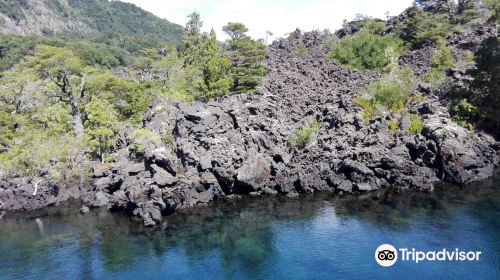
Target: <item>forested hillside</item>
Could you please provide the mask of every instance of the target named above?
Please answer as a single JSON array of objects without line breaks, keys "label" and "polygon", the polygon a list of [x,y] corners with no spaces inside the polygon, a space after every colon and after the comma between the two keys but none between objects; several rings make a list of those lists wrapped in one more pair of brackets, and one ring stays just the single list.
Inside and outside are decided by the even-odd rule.
[{"label": "forested hillside", "polygon": [[99,0],[0,0],[0,30],[5,33],[12,33],[28,35],[66,35],[76,38],[93,38],[100,41],[118,41],[120,45],[133,44],[146,41],[148,45],[162,43],[168,41],[176,44],[180,42],[182,27],[178,25],[157,17],[150,13],[143,10],[132,4],[117,1]]},{"label": "forested hillside", "polygon": [[[214,31],[207,33],[201,31],[202,23],[199,14],[193,13],[188,17],[180,43],[168,41],[149,41],[146,36],[137,41],[126,41],[134,37],[124,36],[124,41],[114,40],[121,34],[130,34],[129,26],[119,24],[126,20],[130,23],[143,21],[142,15],[150,16],[143,11],[129,19],[126,14],[116,15],[120,18],[115,31],[86,35],[79,39],[60,34],[51,36],[6,34],[0,34],[0,147],[1,171],[35,175],[48,171],[55,178],[68,178],[72,176],[82,176],[89,171],[93,161],[106,162],[112,161],[117,147],[126,143],[120,142],[121,133],[126,131],[129,136],[134,138],[134,147],[139,151],[150,141],[171,141],[169,137],[163,139],[143,127],[143,115],[154,97],[162,98],[168,96],[188,102],[204,100],[233,92],[254,92],[261,79],[266,73],[263,63],[265,48],[264,44],[245,35],[248,30],[242,23],[229,23],[223,28],[233,38],[222,44],[218,41]],[[137,8],[131,5],[104,1],[68,1],[73,13],[89,15],[96,12],[93,6]],[[14,8],[9,16],[22,20],[23,12],[16,14]],[[95,26],[106,26],[106,23],[95,22]],[[86,17],[96,20],[96,16]]]}]

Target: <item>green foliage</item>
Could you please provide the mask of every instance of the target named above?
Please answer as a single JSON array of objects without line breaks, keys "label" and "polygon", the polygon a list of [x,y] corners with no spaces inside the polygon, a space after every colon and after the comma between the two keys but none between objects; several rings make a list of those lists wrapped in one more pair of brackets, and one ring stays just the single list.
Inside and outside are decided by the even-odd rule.
[{"label": "green foliage", "polygon": [[404,22],[399,35],[404,39],[411,42],[416,45],[419,45],[425,42],[432,41],[437,41],[441,38],[446,38],[452,33],[453,29],[452,25],[449,22],[445,15],[426,12],[417,6],[413,6],[409,11],[409,17]]},{"label": "green foliage", "polygon": [[388,123],[389,128],[393,136],[395,136],[398,130],[399,126],[399,122],[396,120],[389,120]]},{"label": "green foliage", "polygon": [[208,39],[205,40],[202,53],[203,61],[201,68],[202,72],[203,83],[200,84],[200,89],[202,96],[207,97],[222,95],[228,93],[232,84],[233,80],[230,74],[231,61],[225,56],[221,56],[220,53],[219,44],[216,38],[215,32],[212,30]]},{"label": "green foliage", "polygon": [[120,66],[125,66],[129,64],[132,59],[131,54],[122,48],[114,47],[103,44],[81,41],[70,45],[71,50],[80,58],[85,65],[94,66],[101,66],[107,68],[114,68]]},{"label": "green foliage", "polygon": [[[232,90],[237,93],[250,92],[254,92],[260,83],[262,78],[268,73],[263,63],[265,56],[265,46],[262,42],[252,39],[245,35],[239,35],[229,41],[229,46],[230,58],[232,62],[232,66],[231,70],[234,81],[232,86]],[[238,24],[241,33],[247,28],[242,24]],[[229,30],[228,25],[227,25],[222,29]],[[232,23],[234,27],[237,23]]]},{"label": "green foliage", "polygon": [[471,66],[469,65],[474,65],[475,63],[475,56],[473,52],[471,51],[467,51],[465,52],[466,58],[466,65]]},{"label": "green foliage", "polygon": [[[364,88],[364,95],[370,97],[356,97],[352,102],[363,109],[363,119],[366,124],[370,119],[374,117],[380,109],[387,109],[391,112],[393,117],[399,114],[404,116],[406,110],[410,102],[419,100],[410,96],[416,89],[416,80],[411,69],[407,68],[400,69],[396,65],[392,65],[390,72],[384,76],[374,84],[369,85]],[[398,129],[401,118],[389,120],[388,125],[392,134],[395,135]],[[417,131],[422,124],[417,117],[410,115],[410,119],[414,126],[411,126],[411,133]]]},{"label": "green foliage", "polygon": [[121,79],[107,71],[99,71],[88,75],[85,88],[86,92],[94,97],[106,100],[117,109],[120,121],[126,121],[138,125],[142,123],[142,115],[147,109],[151,100],[151,96],[148,92],[147,84],[140,84],[127,80]]},{"label": "green foliage", "polygon": [[71,135],[66,134],[54,136],[48,136],[42,132],[34,131],[25,137],[18,139],[18,144],[13,145],[11,149],[4,153],[0,153],[0,171],[14,172],[32,176],[36,176],[43,172],[48,172],[58,179],[62,172],[65,171],[65,175],[69,176],[73,170],[76,170],[82,162],[76,162],[79,152],[81,148],[81,144]]},{"label": "green foliage", "polygon": [[306,45],[305,45],[301,40],[295,47],[293,51],[293,55],[299,57],[303,57],[309,54],[309,51]]},{"label": "green foliage", "polygon": [[13,20],[18,21],[25,19],[25,16],[23,12],[23,8],[26,8],[28,0],[4,0],[0,1],[0,13],[5,15]]},{"label": "green foliage", "polygon": [[[19,111],[15,114],[11,115],[16,123],[16,126],[12,130],[14,138],[5,140],[8,144],[9,148],[0,153],[0,172],[13,172],[33,176],[37,176],[41,173],[48,172],[57,180],[62,175],[66,177],[71,175],[83,162],[75,162],[82,147],[81,143],[73,136],[71,128],[71,119],[68,107],[61,104],[43,104],[45,105],[25,111]],[[0,120],[3,119],[0,113]]]},{"label": "green foliage", "polygon": [[85,105],[85,111],[87,118],[85,125],[86,139],[88,144],[94,149],[94,153],[97,155],[101,162],[103,162],[105,154],[111,150],[115,143],[115,136],[117,131],[118,121],[117,113],[111,104],[107,100],[97,99],[95,98]]},{"label": "green foliage", "polygon": [[4,34],[0,34],[0,71],[4,71],[9,69],[17,63],[24,57],[34,50],[36,46],[36,40],[28,40],[24,37],[16,35]]},{"label": "green foliage", "polygon": [[480,48],[476,54],[476,67],[478,68],[470,73],[474,79],[468,87],[464,89],[463,85],[458,84],[453,87],[451,92],[452,102],[451,113],[454,120],[458,123],[465,126],[476,126],[486,130],[495,135],[498,139],[500,136],[500,36],[485,39]]},{"label": "green foliage", "polygon": [[302,128],[295,131],[294,131],[293,135],[290,139],[290,145],[292,149],[302,149],[304,148],[314,140],[314,134],[319,128],[320,127],[318,122],[317,121],[313,121],[306,126]]},{"label": "green foliage", "polygon": [[18,135],[16,127],[21,126],[28,121],[28,117],[19,113],[22,103],[21,97],[29,83],[35,78],[28,73],[15,71],[5,71],[0,79],[0,104],[0,146],[6,146],[12,143]]},{"label": "green foliage", "polygon": [[246,38],[247,36],[245,33],[249,31],[247,27],[241,23],[237,22],[230,22],[226,25],[222,27],[223,31],[232,39],[230,40],[236,40]]},{"label": "green foliage", "polygon": [[491,11],[491,16],[489,20],[491,22],[493,22],[500,23],[500,1],[496,0],[485,0],[484,3],[487,9]]},{"label": "green foliage", "polygon": [[151,145],[156,146],[160,145],[162,143],[162,139],[161,136],[155,133],[148,129],[144,128],[139,128],[141,129],[136,129],[132,134],[132,143],[131,147],[137,154],[141,155],[145,152],[147,147]]},{"label": "green foliage", "polygon": [[189,15],[189,20],[186,24],[183,35],[182,40],[183,47],[184,65],[187,66],[200,66],[202,63],[202,56],[203,36],[201,32],[202,22],[200,16],[197,12],[194,12]]},{"label": "green foliage", "polygon": [[421,132],[423,128],[423,121],[421,116],[417,114],[411,114],[409,115],[410,121],[410,125],[408,128],[408,132],[411,133],[416,134]]},{"label": "green foliage", "polygon": [[393,113],[397,113],[405,108],[409,99],[410,95],[416,88],[416,82],[412,70],[408,68],[401,69],[394,69],[391,73],[387,74],[375,83],[367,86],[364,89],[367,95],[371,96],[371,101],[373,104],[382,106],[388,109]]},{"label": "green foliage", "polygon": [[473,105],[465,98],[462,98],[457,104],[453,106],[451,112],[453,121],[460,125],[468,128],[473,121],[477,114],[477,108]]},{"label": "green foliage", "polygon": [[386,31],[387,27],[386,23],[382,21],[370,20],[366,20],[368,21],[363,22],[363,28],[370,30],[372,33],[381,35],[382,34]]},{"label": "green foliage", "polygon": [[443,14],[447,16],[449,20],[456,23],[466,21],[471,19],[467,17],[473,16],[473,12],[470,11],[474,11],[476,6],[483,1],[475,0],[459,0],[455,1],[449,0],[416,0],[416,3],[426,11],[436,14]]},{"label": "green foliage", "polygon": [[390,62],[386,56],[386,49],[391,48],[399,52],[403,51],[403,41],[391,35],[382,36],[374,33],[368,29],[363,29],[354,34],[346,36],[336,44],[332,48],[327,57],[338,64],[358,69],[362,69],[381,70],[389,64]]},{"label": "green foliage", "polygon": [[450,48],[446,44],[446,42],[442,39],[437,40],[438,47],[432,57],[431,61],[432,63],[432,67],[424,77],[423,76],[424,81],[437,85],[441,84],[444,80],[446,71],[454,66],[454,61],[452,53]]},{"label": "green foliage", "polygon": [[368,123],[371,118],[375,116],[375,112],[377,108],[372,99],[366,99],[361,97],[358,97],[354,98],[353,103],[363,109],[363,119],[365,123]]},{"label": "green foliage", "polygon": [[63,9],[58,12],[62,15],[68,14],[101,33],[112,33],[122,35],[123,43],[127,45],[129,38],[143,38],[147,40],[152,39],[163,44],[168,41],[178,43],[181,37],[182,29],[179,25],[171,23],[137,7],[135,5],[118,1],[98,1],[94,0],[80,1],[69,1],[68,10]]},{"label": "green foliage", "polygon": [[43,78],[55,78],[61,75],[59,73],[65,73],[68,75],[83,75],[84,66],[83,62],[70,50],[65,48],[44,45],[37,47],[35,56],[28,58],[26,65],[34,70]]},{"label": "green foliage", "polygon": [[134,58],[132,54],[126,50],[122,48],[99,43],[95,43],[83,40],[74,42],[66,42],[69,38],[55,37],[24,36],[8,34],[0,34],[0,71],[6,70],[20,62],[27,56],[36,53],[36,47],[42,45],[69,49],[79,58],[81,59],[83,64],[89,66],[101,66],[107,68],[111,68],[129,65]]}]

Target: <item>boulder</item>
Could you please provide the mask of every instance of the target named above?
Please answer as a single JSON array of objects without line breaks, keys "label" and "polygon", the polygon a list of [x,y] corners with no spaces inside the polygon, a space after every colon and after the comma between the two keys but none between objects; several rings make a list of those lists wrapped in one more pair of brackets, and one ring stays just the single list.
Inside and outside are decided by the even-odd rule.
[{"label": "boulder", "polygon": [[269,182],[271,167],[270,162],[265,158],[261,155],[256,155],[252,157],[237,170],[237,186],[235,192],[238,193],[246,193],[259,190],[263,187]]}]

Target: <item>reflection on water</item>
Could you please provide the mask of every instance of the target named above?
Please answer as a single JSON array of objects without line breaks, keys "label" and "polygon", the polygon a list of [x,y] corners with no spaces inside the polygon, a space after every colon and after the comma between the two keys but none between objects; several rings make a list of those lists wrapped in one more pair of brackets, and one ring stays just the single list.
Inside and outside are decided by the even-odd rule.
[{"label": "reflection on water", "polygon": [[[295,200],[282,197],[264,198],[245,198],[238,201],[226,202],[174,214],[166,218],[162,229],[148,230],[125,216],[95,210],[83,217],[72,204],[46,210],[31,217],[4,217],[0,222],[0,279],[62,279],[274,279],[386,278],[396,272],[409,279],[426,278],[468,278],[497,279],[500,275],[500,182],[498,178],[480,185],[463,187],[443,186],[431,194],[404,192],[384,191],[360,197],[337,198],[327,194],[304,196]],[[374,249],[382,243],[390,243],[398,247],[413,247],[424,250],[452,249],[456,247],[467,250],[483,250],[483,259],[475,263],[398,263],[392,268],[380,268],[373,259]]]}]

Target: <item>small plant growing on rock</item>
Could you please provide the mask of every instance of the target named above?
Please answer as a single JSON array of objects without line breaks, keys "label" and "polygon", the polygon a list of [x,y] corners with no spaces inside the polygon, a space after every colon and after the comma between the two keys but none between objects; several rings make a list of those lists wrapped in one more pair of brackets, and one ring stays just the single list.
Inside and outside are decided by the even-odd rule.
[{"label": "small plant growing on rock", "polygon": [[454,122],[464,127],[470,128],[472,127],[471,123],[473,118],[474,118],[477,113],[477,108],[473,105],[465,98],[459,101],[455,106],[453,106],[451,112],[453,116],[452,119]]},{"label": "small plant growing on rock", "polygon": [[467,51],[465,52],[466,60],[466,65],[469,66],[474,65],[475,63],[475,56],[473,52],[471,51]]},{"label": "small plant growing on rock", "polygon": [[389,128],[393,136],[395,136],[397,132],[399,124],[398,125],[398,121],[394,120],[389,120],[388,123]]},{"label": "small plant growing on rock", "polygon": [[308,55],[309,51],[306,45],[301,41],[295,47],[293,51],[293,55],[299,57],[304,57],[304,56]]},{"label": "small plant growing on rock", "polygon": [[373,104],[372,99],[367,99],[360,97],[356,97],[353,101],[354,104],[362,108],[363,110],[363,120],[366,124],[373,116],[374,118],[376,107],[375,109],[375,104]]},{"label": "small plant growing on rock", "polygon": [[408,132],[411,133],[416,134],[421,132],[423,128],[423,121],[421,116],[417,114],[410,114],[410,125],[408,128]]},{"label": "small plant growing on rock", "polygon": [[394,68],[387,74],[374,84],[366,86],[364,89],[366,95],[370,96],[369,99],[358,97],[353,102],[364,109],[363,117],[364,121],[367,122],[374,116],[377,110],[381,107],[388,109],[394,115],[406,108],[407,104],[410,99],[410,95],[416,88],[416,82],[411,69],[406,68],[402,69],[398,68]]},{"label": "small plant growing on rock", "polygon": [[302,149],[304,148],[314,140],[313,135],[319,128],[319,124],[317,121],[313,121],[306,126],[302,128],[297,130],[293,133],[293,137],[290,140],[290,145],[292,149]]},{"label": "small plant growing on rock", "polygon": [[445,40],[441,38],[437,41],[438,47],[433,55],[432,60],[432,67],[424,77],[423,80],[427,82],[435,85],[439,85],[444,81],[445,77],[445,71],[450,68],[454,67],[454,61],[451,50],[446,44]]},{"label": "small plant growing on rock", "polygon": [[132,144],[131,146],[134,151],[138,154],[144,154],[146,150],[149,145],[158,145],[162,143],[162,138],[157,134],[145,128],[139,128],[141,129],[136,129],[132,134]]},{"label": "small plant growing on rock", "polygon": [[175,141],[176,139],[175,135],[171,134],[172,133],[167,133],[161,137],[162,142],[167,146],[173,149],[175,149],[176,145]]}]

